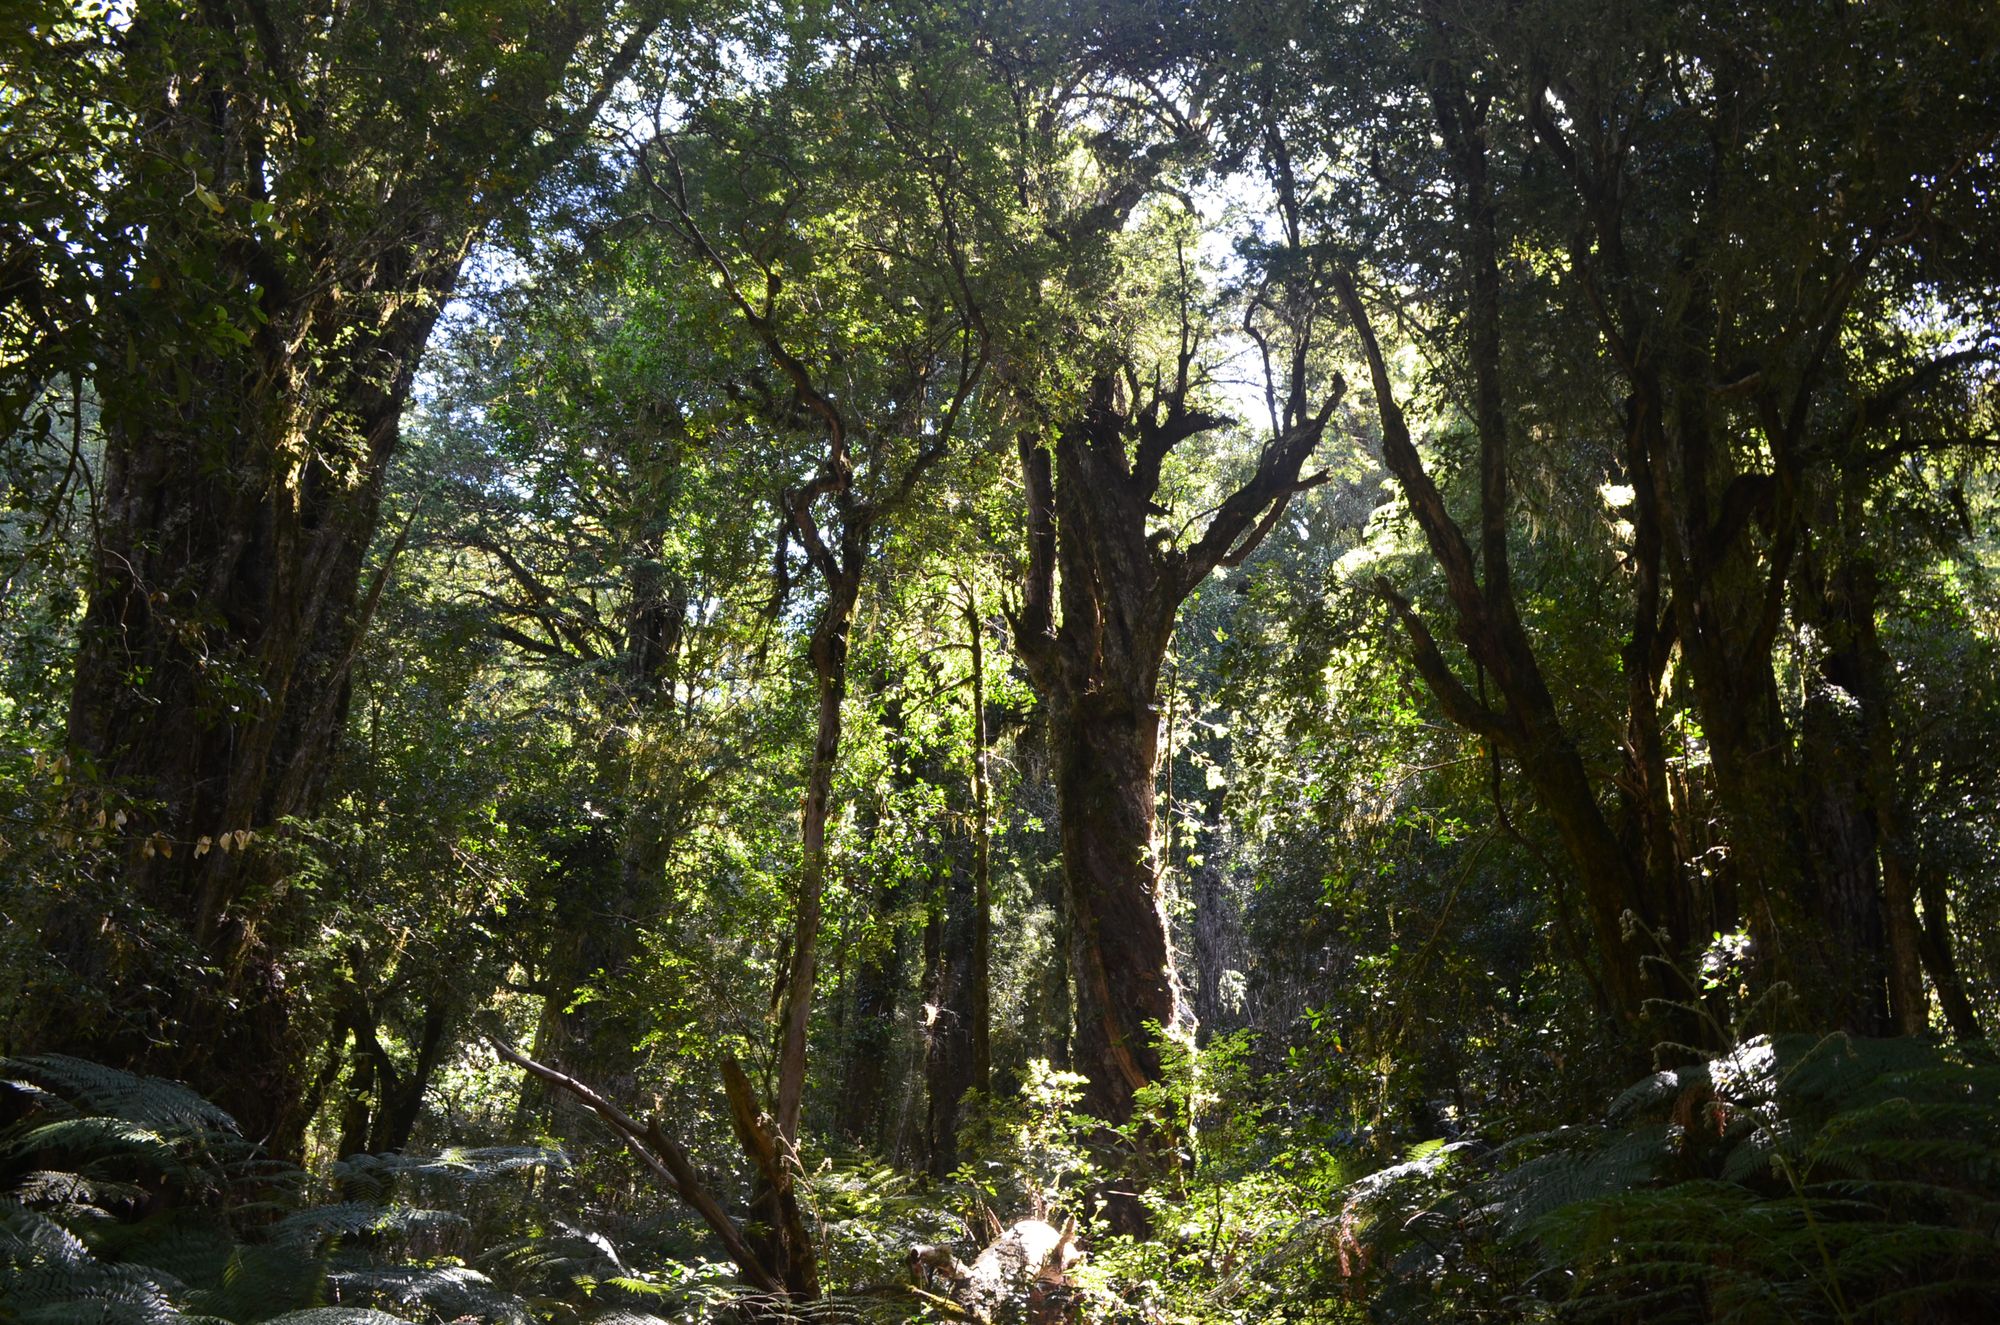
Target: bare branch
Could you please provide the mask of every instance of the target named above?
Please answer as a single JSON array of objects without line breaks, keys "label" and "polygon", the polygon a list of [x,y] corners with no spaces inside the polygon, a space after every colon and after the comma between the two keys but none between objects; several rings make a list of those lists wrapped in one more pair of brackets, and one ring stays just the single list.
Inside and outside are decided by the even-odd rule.
[{"label": "bare branch", "polygon": [[784,1285],[747,1244],[737,1224],[706,1191],[685,1149],[666,1135],[657,1119],[643,1127],[596,1091],[564,1073],[528,1058],[495,1032],[486,1029],[485,1036],[500,1057],[547,1084],[575,1097],[607,1124],[658,1179],[699,1214],[720,1239],[730,1257],[747,1280],[766,1291],[784,1291]]}]

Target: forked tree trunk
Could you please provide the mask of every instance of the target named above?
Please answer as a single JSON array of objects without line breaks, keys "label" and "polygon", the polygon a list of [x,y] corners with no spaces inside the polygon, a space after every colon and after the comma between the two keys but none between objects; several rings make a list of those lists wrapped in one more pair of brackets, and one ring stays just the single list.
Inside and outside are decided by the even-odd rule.
[{"label": "forked tree trunk", "polygon": [[1144,399],[1121,400],[1119,384],[1109,376],[1096,382],[1087,410],[1054,438],[1054,452],[1032,436],[1019,441],[1028,503],[1029,563],[1021,610],[1013,621],[1016,643],[1050,718],[1068,910],[1076,1020],[1071,1062],[1087,1079],[1085,1110],[1115,1125],[1132,1118],[1135,1093],[1159,1077],[1155,1037],[1187,1030],[1173,962],[1155,838],[1156,780],[1160,751],[1159,676],[1179,606],[1215,567],[1240,564],[1270,531],[1292,495],[1324,478],[1299,478],[1342,391],[1339,383],[1317,414],[1307,410],[1303,357],[1296,361],[1282,428],[1268,443],[1250,480],[1221,504],[1198,540],[1183,549],[1151,525],[1163,461],[1176,445],[1226,422],[1193,407],[1190,384],[1192,349],[1183,349],[1175,380]]}]

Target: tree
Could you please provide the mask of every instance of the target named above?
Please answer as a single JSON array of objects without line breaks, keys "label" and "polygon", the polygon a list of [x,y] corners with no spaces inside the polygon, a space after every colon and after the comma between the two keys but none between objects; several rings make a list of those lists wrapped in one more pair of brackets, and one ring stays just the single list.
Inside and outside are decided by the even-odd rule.
[{"label": "tree", "polygon": [[[1887,450],[1971,440],[1961,422],[1918,442],[1904,421],[1989,352],[1937,344],[1968,332],[1987,285],[1963,261],[1993,243],[1976,210],[1996,126],[1955,63],[1929,54],[1962,42],[1991,48],[1991,30],[1909,12],[1794,22],[1759,13],[1723,17],[1665,4],[1614,16],[1484,15],[1446,4],[1382,14],[1346,34],[1381,53],[1366,67],[1387,84],[1318,77],[1330,125],[1361,134],[1368,166],[1327,196],[1328,236],[1354,254],[1338,291],[1370,372],[1386,458],[1439,573],[1462,663],[1396,585],[1380,582],[1416,665],[1446,715],[1511,757],[1556,827],[1584,896],[1611,1007],[1643,1038],[1657,999],[1699,1001],[1685,973],[1708,937],[1749,926],[1765,982],[1788,980],[1805,992],[1804,1019],[1871,1032],[1923,1023],[1909,891],[1878,859],[1886,783],[1814,779],[1806,770],[1833,740],[1823,704],[1794,726],[1779,679],[1789,665],[1880,715],[1879,690],[1849,664],[1867,652],[1866,576],[1813,588],[1816,543],[1837,548],[1841,491]],[[1582,704],[1557,690],[1514,577],[1519,481],[1568,466],[1615,489],[1626,589],[1617,666],[1602,682],[1624,696],[1616,768],[1586,757]],[[1408,306],[1399,283],[1412,285],[1451,408],[1433,430],[1464,427],[1475,451],[1476,534],[1451,509],[1454,494],[1422,453],[1377,323]],[[1721,811],[1721,870],[1700,864],[1675,780],[1700,758]],[[1786,653],[1787,620],[1830,628],[1831,653]],[[1936,337],[1888,331],[1945,289]],[[1698,723],[1691,735],[1671,739],[1663,716],[1671,703]],[[1333,138],[1310,138],[1320,162],[1357,157]],[[1845,131],[1855,105],[1868,106],[1865,132]],[[1668,1030],[1679,1039],[1707,1033],[1685,1020]],[[1428,251],[1451,254],[1448,268],[1423,266]],[[1812,197],[1806,225],[1787,211]],[[1850,92],[1829,98],[1829,69]]]},{"label": "tree", "polygon": [[785,738],[743,694],[769,679],[766,626],[727,609],[759,594],[774,550],[763,507],[765,452],[725,388],[739,363],[713,333],[708,304],[687,290],[677,252],[647,237],[589,254],[570,235],[533,255],[535,280],[492,295],[452,336],[417,431],[428,516],[414,541],[467,573],[431,587],[537,682],[575,757],[577,809],[556,810],[537,829],[555,859],[534,892],[546,911],[546,945],[528,961],[544,1001],[533,1048],[536,1058],[619,1098],[633,1098],[645,1056],[640,1048],[655,1013],[638,987],[647,935],[668,908],[676,868],[728,799],[751,794],[740,779],[764,751]]},{"label": "tree", "polygon": [[[69,743],[101,779],[138,799],[114,898],[64,901],[47,924],[47,946],[67,977],[13,1029],[17,1047],[78,1052],[180,1075],[213,1094],[281,1155],[296,1151],[305,1121],[280,919],[282,823],[320,808],[332,745],[345,715],[346,672],[377,590],[361,577],[417,362],[475,241],[577,145],[662,19],[615,5],[470,11],[388,7],[222,8],[159,0],[103,22],[112,51],[94,94],[130,114],[131,137],[107,164],[120,182],[99,223],[103,234],[130,241],[129,258],[100,267],[90,342],[105,454],[95,560],[70,710]],[[174,950],[159,955],[128,945],[108,918],[131,906],[158,913]],[[80,984],[113,990],[102,1016],[77,1018],[67,992]]]},{"label": "tree", "polygon": [[1221,501],[1199,532],[1182,546],[1157,503],[1165,464],[1178,446],[1227,422],[1199,405],[1198,340],[1185,308],[1170,377],[1146,383],[1135,364],[1096,376],[1084,409],[1047,438],[1024,432],[1019,446],[1027,500],[1028,562],[1014,633],[1017,648],[1050,714],[1057,741],[1057,779],[1077,997],[1076,1061],[1090,1081],[1085,1105],[1100,1117],[1121,1122],[1131,1117],[1133,1094],[1159,1076],[1152,1036],[1184,1023],[1170,949],[1155,837],[1160,728],[1160,671],[1182,600],[1217,567],[1240,565],[1270,531],[1294,494],[1323,480],[1302,474],[1342,394],[1337,381],[1318,408],[1313,407],[1310,333],[1292,337],[1280,411],[1273,384],[1273,427],[1248,480]]}]

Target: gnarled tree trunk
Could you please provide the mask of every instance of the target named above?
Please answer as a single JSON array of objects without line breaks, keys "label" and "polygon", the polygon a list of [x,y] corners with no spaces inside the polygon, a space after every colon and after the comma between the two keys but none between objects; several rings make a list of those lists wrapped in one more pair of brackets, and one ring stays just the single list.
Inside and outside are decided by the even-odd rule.
[{"label": "gnarled tree trunk", "polygon": [[1035,687],[1050,712],[1077,1018],[1072,1064],[1087,1077],[1084,1108],[1115,1124],[1131,1119],[1135,1092],[1159,1077],[1155,1035],[1184,1030],[1186,1018],[1174,969],[1156,842],[1156,777],[1160,754],[1159,674],[1181,601],[1218,565],[1238,565],[1270,530],[1292,494],[1321,480],[1299,475],[1322,435],[1340,388],[1317,414],[1306,410],[1303,359],[1298,362],[1283,427],[1265,448],[1253,477],[1221,505],[1196,543],[1181,549],[1150,525],[1163,461],[1175,445],[1226,422],[1193,407],[1190,397],[1191,350],[1182,351],[1175,380],[1145,400],[1120,401],[1116,379],[1100,378],[1085,413],[1056,435],[1053,449],[1031,436],[1019,441],[1028,499],[1029,567],[1014,636]]},{"label": "gnarled tree trunk", "polygon": [[9,1043],[17,1051],[63,1051],[187,1079],[281,1156],[298,1153],[309,1095],[288,965],[283,820],[316,814],[346,710],[348,668],[382,578],[362,593],[362,575],[415,366],[472,241],[574,142],[660,22],[641,17],[617,52],[593,51],[595,96],[571,106],[573,59],[614,22],[608,8],[582,4],[497,20],[452,61],[404,64],[412,95],[368,103],[357,91],[379,89],[388,37],[416,51],[453,16],[364,6],[306,13],[152,0],[131,6],[102,94],[134,109],[136,128],[115,161],[109,230],[140,237],[130,260],[104,263],[93,371],[102,411],[104,474],[90,602],[82,627],[69,725],[71,751],[135,803],[116,880],[104,898],[60,898],[44,927],[49,955],[66,975],[32,992]]}]

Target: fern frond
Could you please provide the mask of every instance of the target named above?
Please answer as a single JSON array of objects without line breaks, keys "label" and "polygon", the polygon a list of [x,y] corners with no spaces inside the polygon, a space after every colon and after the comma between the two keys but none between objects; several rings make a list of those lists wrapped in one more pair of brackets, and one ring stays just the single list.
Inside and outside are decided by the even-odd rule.
[{"label": "fern frond", "polygon": [[427,1310],[446,1318],[468,1316],[505,1325],[532,1325],[525,1303],[476,1270],[461,1266],[388,1266],[340,1270],[329,1275],[329,1281],[340,1295],[389,1301],[401,1307]]},{"label": "fern frond", "polygon": [[51,1101],[46,1107],[72,1110],[79,1115],[92,1113],[121,1118],[157,1131],[188,1134],[209,1133],[240,1135],[238,1125],[228,1113],[184,1085],[63,1055],[41,1055],[6,1059],[0,1069],[21,1078],[21,1084],[41,1090]]}]

